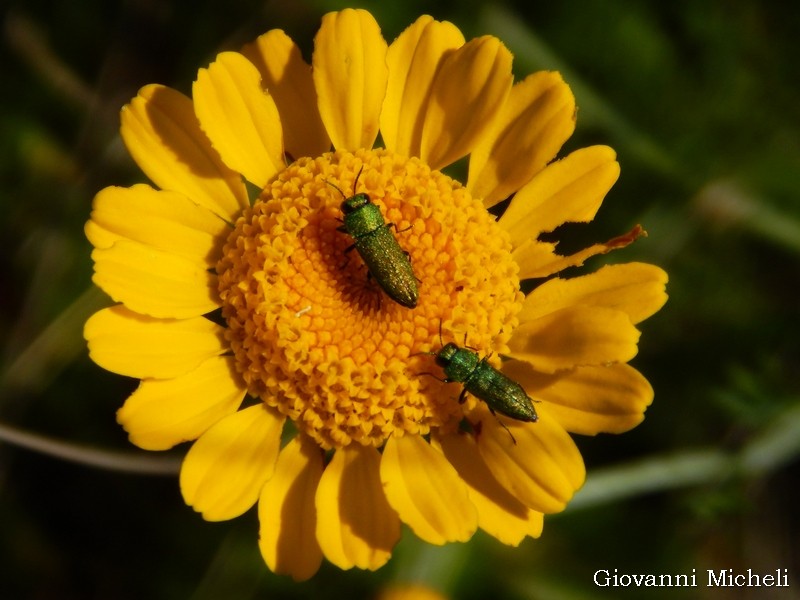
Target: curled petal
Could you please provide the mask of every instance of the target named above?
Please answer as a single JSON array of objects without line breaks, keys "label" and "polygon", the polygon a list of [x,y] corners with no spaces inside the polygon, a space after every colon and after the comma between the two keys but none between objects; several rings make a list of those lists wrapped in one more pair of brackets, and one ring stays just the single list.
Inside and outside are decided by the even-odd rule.
[{"label": "curled petal", "polygon": [[568,256],[561,256],[555,253],[556,244],[534,240],[528,240],[513,250],[512,254],[520,269],[519,274],[519,279],[538,278],[546,277],[570,267],[581,266],[587,259],[597,255],[605,254],[617,249],[623,248],[635,241],[640,237],[646,237],[646,232],[638,224],[632,230],[621,236],[616,237],[603,243],[595,244],[585,249]]},{"label": "curled petal", "polygon": [[186,319],[158,319],[138,314],[120,305],[97,311],[88,319],[84,328],[84,336],[88,343],[90,358],[101,367],[112,372],[142,379],[149,378],[171,378],[183,375],[193,370],[210,357],[222,354],[228,350],[223,328],[202,317]]},{"label": "curled petal", "polygon": [[319,113],[336,150],[353,150],[372,147],[377,136],[381,109],[386,90],[388,71],[386,64],[387,45],[381,35],[379,26],[370,13],[362,9],[346,9],[340,12],[327,13],[323,18],[321,27],[315,39],[315,48],[312,59],[314,85],[318,93]]},{"label": "curled petal", "polygon": [[447,542],[469,540],[477,527],[477,512],[469,499],[466,486],[448,460],[422,438],[415,435],[407,435],[399,438],[393,437],[387,441],[381,461],[380,473],[387,499],[404,523],[408,524],[417,536],[432,544],[442,545]]},{"label": "curled petal", "polygon": [[471,153],[467,187],[473,197],[482,198],[485,206],[489,207],[504,199],[518,190],[555,157],[562,145],[574,133],[576,106],[572,92],[557,72],[537,72],[513,86],[508,99],[500,112],[491,129]]},{"label": "curled petal", "polygon": [[388,561],[394,546],[400,538],[400,520],[385,498],[379,475],[381,456],[375,448],[362,446],[356,444],[337,450],[323,473],[316,495],[317,523],[316,533],[319,544],[325,556],[329,561],[343,569],[355,567],[372,570],[378,569]]},{"label": "curled petal", "polygon": [[244,47],[241,51],[260,71],[262,88],[272,96],[279,112],[283,131],[285,151],[291,158],[295,159],[306,156],[317,156],[329,150],[331,143],[320,116],[317,101],[317,94],[313,83],[311,67],[303,60],[300,50],[294,42],[281,30],[272,30],[258,37],[255,42]]},{"label": "curled petal", "polygon": [[463,45],[465,40],[460,31],[452,23],[435,21],[431,16],[423,15],[404,31],[388,48],[387,61],[390,75],[381,114],[381,134],[387,149],[402,155],[420,157],[421,140],[432,87],[442,61],[449,52]]},{"label": "curled petal", "polygon": [[290,575],[295,581],[305,581],[316,573],[322,561],[322,553],[316,538],[316,526],[317,518],[314,497],[323,472],[323,456],[318,446],[306,436],[298,435],[291,440],[279,454],[274,473],[261,490],[258,509],[260,527],[259,547],[266,563],[274,573]]},{"label": "curled petal", "polygon": [[219,305],[216,275],[209,272],[206,263],[201,259],[192,260],[133,241],[121,240],[108,249],[96,249],[91,253],[94,264],[93,282],[116,301],[141,314],[164,318],[186,318],[198,316],[211,312]]},{"label": "curled petal", "polygon": [[177,91],[158,85],[148,85],[141,89],[136,97],[121,112],[121,135],[131,155],[139,166],[156,185],[165,190],[176,191],[227,220],[232,222],[241,210],[249,205],[246,189],[239,174],[224,164],[201,129],[194,112],[191,100]]},{"label": "curled petal", "polygon": [[513,77],[511,70],[512,56],[499,40],[490,36],[484,36],[470,41],[446,56],[443,60],[432,89],[421,140],[421,158],[434,169],[440,169],[467,155],[475,146],[490,127],[496,115],[498,107],[503,105],[512,87]]},{"label": "curled petal", "polygon": [[237,410],[245,394],[245,390],[235,369],[232,357],[222,356],[208,359],[196,369],[182,376],[166,380],[145,379],[117,413],[117,420],[129,434],[130,441],[140,447],[149,450],[166,450],[182,442],[196,439],[216,422]]},{"label": "curled petal", "polygon": [[521,189],[517,193],[498,222],[510,234],[514,248],[525,242],[568,222],[587,222],[593,219],[604,198],[619,177],[619,165],[616,161],[616,154],[611,148],[604,146],[593,146],[575,151],[563,159],[550,164]]},{"label": "curled petal", "polygon": [[279,449],[281,433],[285,418],[262,403],[239,411],[222,419],[209,429],[194,443],[184,459],[180,475],[180,485],[184,500],[208,521],[218,521],[232,519],[242,514],[254,505],[265,482],[273,473]]},{"label": "curled petal", "polygon": [[478,448],[490,471],[501,485],[516,498],[530,509],[547,514],[561,511],[583,483],[585,478],[585,469],[581,455],[568,433],[539,404],[540,419],[534,423],[525,423],[505,419],[507,430],[497,422],[497,418],[484,409],[479,411],[482,415],[480,427],[481,434],[477,436]]},{"label": "curled petal", "polygon": [[636,369],[625,364],[616,364],[608,366],[581,367],[558,374],[544,374],[534,371],[529,364],[521,361],[511,360],[503,363],[503,372],[522,385],[530,395],[547,404],[548,413],[568,431],[584,435],[595,435],[599,433],[620,433],[630,430],[643,420],[645,411],[653,399],[653,390],[650,384]]},{"label": "curled petal", "polygon": [[516,546],[527,536],[540,537],[543,526],[543,514],[530,509],[518,500],[507,490],[499,484],[482,457],[472,436],[464,433],[456,433],[436,438],[432,437],[431,444],[439,447],[447,459],[455,468],[468,487],[470,499],[478,510],[478,526],[504,544]]},{"label": "curled petal", "polygon": [[226,233],[230,231],[227,224],[215,214],[178,193],[154,189],[146,185],[138,184],[129,188],[117,187],[106,187],[95,196],[90,220],[85,229],[87,237],[95,248],[108,248],[121,239],[133,240],[188,259],[202,258],[209,267],[219,259],[219,247]]},{"label": "curled petal", "polygon": [[509,341],[510,357],[530,362],[536,370],[550,373],[579,366],[598,365],[628,361],[636,355],[639,333],[626,313],[608,308],[573,306],[546,315],[517,327]]},{"label": "curled petal", "polygon": [[195,111],[202,128],[223,160],[230,168],[243,174],[247,180],[261,188],[280,170],[284,169],[282,127],[278,110],[272,97],[262,89],[259,72],[245,57],[235,52],[224,52],[206,69],[201,69],[193,86],[193,96]]},{"label": "curled petal", "polygon": [[659,310],[667,300],[665,289],[667,274],[656,266],[643,263],[630,263],[606,266],[591,274],[566,280],[557,278],[551,279],[538,287],[526,297],[520,317],[521,324],[569,306],[580,305],[612,308],[627,313],[634,324],[641,322]]}]

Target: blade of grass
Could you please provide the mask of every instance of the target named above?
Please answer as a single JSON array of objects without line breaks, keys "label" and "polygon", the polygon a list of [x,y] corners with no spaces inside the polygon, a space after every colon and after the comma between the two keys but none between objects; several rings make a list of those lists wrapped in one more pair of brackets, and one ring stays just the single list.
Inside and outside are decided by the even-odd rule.
[{"label": "blade of grass", "polygon": [[788,408],[770,424],[757,434],[737,452],[724,452],[716,448],[712,448],[681,452],[666,456],[656,456],[591,472],[585,484],[568,506],[567,512],[592,507],[641,495],[720,481],[733,476],[752,477],[763,477],[777,470],[800,456],[800,404]]},{"label": "blade of grass", "polygon": [[580,114],[579,125],[593,124],[606,130],[612,135],[621,149],[652,170],[673,180],[687,181],[686,173],[669,154],[644,133],[636,128],[618,112],[573,69],[525,24],[524,20],[500,4],[489,3],[483,9],[479,17],[477,27],[483,32],[489,33],[502,39],[514,55],[515,66],[519,72],[532,72],[538,70],[555,70],[561,73],[575,95]]}]

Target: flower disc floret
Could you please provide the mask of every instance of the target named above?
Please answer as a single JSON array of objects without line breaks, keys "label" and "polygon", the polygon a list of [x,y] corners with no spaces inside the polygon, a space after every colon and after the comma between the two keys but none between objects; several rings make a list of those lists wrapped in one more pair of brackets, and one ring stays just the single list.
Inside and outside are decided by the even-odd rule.
[{"label": "flower disc floret", "polygon": [[[384,150],[338,152],[296,161],[266,186],[255,204],[240,217],[225,246],[217,268],[227,339],[250,394],[279,410],[326,449],[346,446],[354,442],[381,447],[390,435],[427,434],[434,428],[455,429],[466,408],[457,404],[458,391],[420,372],[436,370],[431,356],[413,356],[435,350],[440,324],[449,332],[468,335],[472,347],[504,348],[522,301],[509,239],[492,217],[458,182],[414,159],[408,159]],[[413,311],[388,299],[355,252],[348,251],[353,239],[340,229],[342,194],[366,193],[384,214],[400,244],[409,254],[420,289],[419,304]]]}]

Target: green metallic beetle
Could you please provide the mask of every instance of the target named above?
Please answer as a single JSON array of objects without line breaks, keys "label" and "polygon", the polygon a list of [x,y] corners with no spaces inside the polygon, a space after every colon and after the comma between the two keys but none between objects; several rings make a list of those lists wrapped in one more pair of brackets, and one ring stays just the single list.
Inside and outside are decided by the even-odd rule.
[{"label": "green metallic beetle", "polygon": [[353,239],[353,245],[347,248],[345,252],[356,249],[367,267],[368,271],[390,298],[408,308],[416,307],[418,299],[418,287],[409,256],[400,246],[390,230],[394,223],[386,224],[379,207],[371,202],[369,195],[365,193],[354,193],[361,170],[354,182],[353,196],[347,197],[338,187],[327,181],[344,199],[340,206],[344,216],[343,223],[339,230],[348,233]]},{"label": "green metallic beetle", "polygon": [[[477,353],[449,341],[437,353],[425,353],[435,356],[436,363],[443,369],[445,376],[444,383],[457,382],[462,383],[463,389],[459,397],[459,402],[463,403],[468,392],[487,404],[492,413],[499,412],[513,419],[526,422],[536,422],[538,418],[531,399],[520,385],[489,364],[487,356],[481,359]],[[440,325],[440,342],[441,340],[441,323]]]}]

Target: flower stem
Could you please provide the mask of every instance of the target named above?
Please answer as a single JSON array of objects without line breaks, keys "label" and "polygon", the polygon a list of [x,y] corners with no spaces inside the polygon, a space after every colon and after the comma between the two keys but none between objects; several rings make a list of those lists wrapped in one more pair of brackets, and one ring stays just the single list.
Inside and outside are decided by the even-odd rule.
[{"label": "flower stem", "polygon": [[176,476],[179,470],[180,457],[158,457],[127,452],[116,452],[57,440],[46,436],[25,431],[0,423],[0,441],[8,443],[59,459],[100,469],[137,474]]},{"label": "flower stem", "polygon": [[29,393],[45,389],[64,367],[85,351],[85,347],[81,333],[86,319],[95,311],[111,304],[110,299],[97,288],[93,286],[88,288],[65,309],[31,341],[21,349],[4,348],[5,353],[14,358],[4,365],[0,374],[0,400],[13,391],[24,390]]}]

